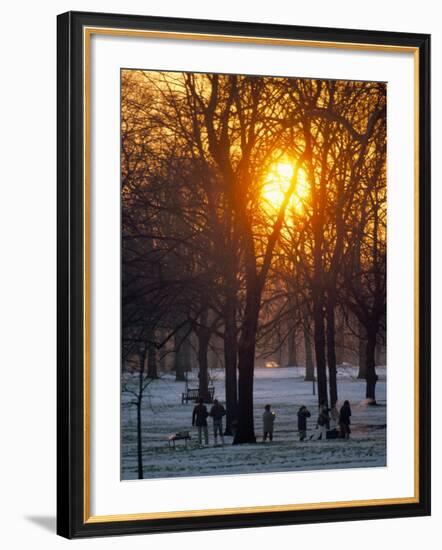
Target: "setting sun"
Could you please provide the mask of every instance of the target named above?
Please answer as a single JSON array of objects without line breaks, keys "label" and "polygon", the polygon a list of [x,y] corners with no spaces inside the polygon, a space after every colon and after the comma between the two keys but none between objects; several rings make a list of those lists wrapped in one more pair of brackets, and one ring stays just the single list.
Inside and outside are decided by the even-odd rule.
[{"label": "setting sun", "polygon": [[[292,162],[285,160],[279,161],[272,164],[264,180],[262,191],[262,197],[268,209],[274,211],[279,209],[284,199],[285,194],[288,190],[295,174],[295,168]],[[289,208],[293,209],[298,213],[302,211],[303,207],[303,203],[309,192],[306,174],[301,167],[297,172],[297,179],[295,189],[289,201]]]}]

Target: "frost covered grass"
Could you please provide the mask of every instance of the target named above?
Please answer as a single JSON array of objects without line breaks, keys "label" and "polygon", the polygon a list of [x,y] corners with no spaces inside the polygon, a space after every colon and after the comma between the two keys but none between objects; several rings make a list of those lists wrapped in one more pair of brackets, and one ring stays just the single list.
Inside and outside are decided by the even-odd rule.
[{"label": "frost covered grass", "polygon": [[[298,367],[270,369],[256,369],[254,391],[254,418],[258,444],[231,445],[232,437],[225,437],[225,447],[214,447],[213,431],[209,417],[209,446],[200,448],[197,443],[197,431],[190,426],[194,403],[181,404],[181,394],[184,390],[184,383],[175,381],[173,375],[165,375],[151,383],[145,391],[142,413],[143,435],[143,465],[145,478],[183,477],[209,475],[348,468],[377,467],[386,466],[386,377],[384,368],[378,368],[377,406],[369,406],[365,401],[365,382],[357,379],[357,369],[349,366],[338,369],[338,389],[340,402],[348,398],[352,409],[351,440],[298,441],[296,412],[302,404],[306,405],[313,415],[308,421],[308,438],[315,430],[317,411],[317,397],[312,394],[312,382],[305,382],[303,378],[304,370]],[[122,393],[121,437],[122,445],[121,468],[121,479],[137,479],[136,408],[130,404],[134,396]],[[262,412],[268,402],[276,413],[273,442],[262,443]],[[222,370],[211,371],[212,383],[215,387],[215,395],[220,401],[224,402],[224,380]],[[186,447],[183,441],[177,441],[175,449],[168,446],[167,435],[182,430],[189,430],[192,438]],[[189,387],[197,387],[196,372],[189,374]],[[136,375],[128,383],[136,385]]]}]

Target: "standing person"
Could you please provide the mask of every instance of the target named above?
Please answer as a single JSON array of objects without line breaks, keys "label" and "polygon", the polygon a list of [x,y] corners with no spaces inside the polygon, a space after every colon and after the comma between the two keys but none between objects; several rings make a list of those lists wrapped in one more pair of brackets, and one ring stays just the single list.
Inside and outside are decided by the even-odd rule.
[{"label": "standing person", "polygon": [[200,445],[202,445],[202,433],[204,433],[205,444],[208,445],[209,441],[208,434],[207,420],[208,414],[207,409],[202,398],[200,398],[198,404],[194,407],[192,417],[192,426],[196,426],[198,429],[198,440]]},{"label": "standing person", "polygon": [[302,405],[298,411],[297,413],[298,421],[298,429],[299,439],[300,441],[304,441],[306,437],[307,427],[307,420],[311,415],[310,411],[308,410],[306,406]]},{"label": "standing person", "polygon": [[222,419],[225,415],[226,411],[223,405],[222,406],[216,398],[209,414],[213,418],[214,440],[214,445],[217,446],[217,437],[218,431],[221,438],[222,445],[224,446],[223,426]]},{"label": "standing person", "polygon": [[317,422],[317,430],[316,434],[312,435],[311,439],[321,440],[325,440],[326,438],[327,429],[329,425],[330,419],[329,414],[329,410],[325,402],[326,401],[321,401],[319,408],[319,412]]},{"label": "standing person", "polygon": [[345,400],[343,405],[340,410],[339,417],[339,423],[340,433],[341,437],[348,440],[351,432],[350,427],[351,408],[348,400]]},{"label": "standing person", "polygon": [[264,411],[263,416],[263,441],[265,442],[268,436],[270,441],[273,441],[273,431],[274,421],[276,416],[275,412],[271,411],[271,405],[267,404]]}]

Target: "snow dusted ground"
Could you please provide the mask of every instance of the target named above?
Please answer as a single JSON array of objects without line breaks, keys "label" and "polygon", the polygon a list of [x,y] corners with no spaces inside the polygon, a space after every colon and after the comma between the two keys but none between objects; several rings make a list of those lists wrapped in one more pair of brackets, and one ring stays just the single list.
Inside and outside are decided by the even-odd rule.
[{"label": "snow dusted ground", "polygon": [[[231,445],[232,438],[225,436],[225,447],[212,447],[214,443],[211,422],[209,417],[209,447],[198,448],[197,434],[190,424],[194,403],[181,404],[181,394],[184,390],[184,383],[175,381],[173,375],[165,375],[151,384],[146,390],[142,414],[143,430],[143,461],[145,478],[186,477],[200,475],[209,475],[346,468],[386,466],[386,379],[385,368],[378,367],[377,406],[369,406],[364,402],[365,392],[364,381],[357,380],[357,368],[348,366],[338,369],[338,391],[340,400],[349,399],[352,410],[352,432],[350,440],[298,441],[296,413],[301,404],[307,405],[313,415],[308,421],[308,435],[314,432],[317,415],[317,398],[312,393],[312,383],[303,381],[303,369],[299,367],[283,368],[261,368],[255,370],[255,431],[259,443],[255,445]],[[136,408],[130,404],[134,397],[129,394],[122,394],[122,438],[121,479],[137,479],[136,431]],[[276,413],[273,443],[262,443],[262,413],[267,402]],[[175,450],[168,447],[167,434],[182,430],[190,430],[192,438],[186,448],[183,441],[177,441]],[[224,402],[224,383],[222,370],[213,370],[211,375],[216,397]],[[195,371],[189,374],[189,387],[197,387]]]}]

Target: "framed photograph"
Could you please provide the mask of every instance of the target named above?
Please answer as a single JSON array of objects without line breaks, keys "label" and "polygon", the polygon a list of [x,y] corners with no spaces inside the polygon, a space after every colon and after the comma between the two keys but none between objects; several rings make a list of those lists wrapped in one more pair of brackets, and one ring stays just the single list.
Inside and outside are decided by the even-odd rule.
[{"label": "framed photograph", "polygon": [[429,515],[430,503],[430,35],[72,12],[58,16],[58,533],[66,538]]}]

